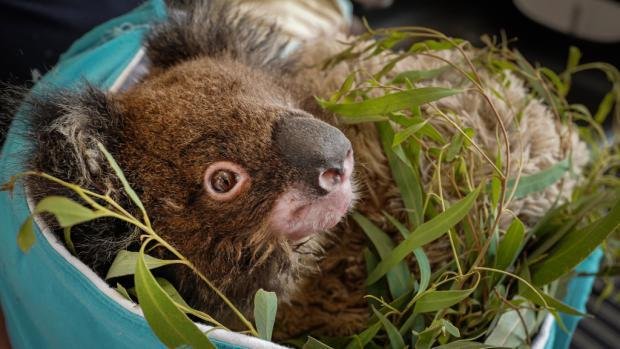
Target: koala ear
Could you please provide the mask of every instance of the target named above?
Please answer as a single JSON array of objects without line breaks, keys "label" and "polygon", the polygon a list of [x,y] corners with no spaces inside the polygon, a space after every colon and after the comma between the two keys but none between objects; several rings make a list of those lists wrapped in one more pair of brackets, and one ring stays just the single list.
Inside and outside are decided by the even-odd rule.
[{"label": "koala ear", "polygon": [[[38,94],[34,97],[28,97],[24,104],[29,130],[26,136],[32,141],[32,150],[29,165],[31,170],[44,172],[88,188],[96,188],[100,190],[109,190],[114,182],[107,178],[110,174],[106,159],[98,148],[98,143],[102,143],[112,154],[116,150],[122,128],[122,117],[113,100],[103,92],[88,85],[81,93],[67,92],[58,92]],[[103,189],[102,186],[111,186]]]},{"label": "koala ear", "polygon": [[147,39],[147,55],[154,67],[166,68],[181,62],[203,56],[217,57],[226,55],[227,58],[235,59],[252,66],[260,68],[286,68],[289,64],[283,57],[283,52],[288,44],[287,40],[278,35],[273,25],[269,25],[249,16],[235,7],[234,2],[228,1],[202,1],[194,2],[179,9],[171,9],[169,20],[155,27]]}]

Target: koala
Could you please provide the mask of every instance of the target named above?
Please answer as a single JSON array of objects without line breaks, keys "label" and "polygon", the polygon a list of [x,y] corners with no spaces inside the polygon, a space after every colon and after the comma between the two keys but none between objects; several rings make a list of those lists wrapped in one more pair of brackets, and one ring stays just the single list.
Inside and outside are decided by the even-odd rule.
[{"label": "koala", "polygon": [[[391,58],[389,53],[364,61],[343,62],[328,70],[321,70],[320,63],[343,48],[339,36],[304,42],[295,52],[286,54],[287,41],[274,26],[262,23],[224,2],[200,2],[185,13],[177,14],[153,29],[146,42],[150,71],[136,84],[123,92],[106,92],[87,85],[79,92],[49,91],[26,100],[33,146],[27,167],[111,196],[125,207],[133,207],[97,145],[102,143],[117,161],[144,204],[156,231],[199,269],[249,317],[254,293],[261,288],[276,292],[280,301],[278,338],[288,338],[309,332],[327,335],[349,335],[364,327],[368,318],[364,281],[366,273],[362,250],[368,245],[362,231],[346,216],[354,207],[388,232],[395,232],[385,219],[384,211],[405,221],[405,211],[373,124],[347,125],[319,106],[314,96],[329,96],[352,70],[378,71]],[[533,170],[561,161],[571,143],[576,168],[582,167],[588,152],[576,137],[568,138],[541,101],[528,99],[524,83],[514,77],[509,97],[525,109],[518,128],[509,128],[509,136],[528,145],[513,152],[526,155],[525,168]],[[72,239],[78,257],[103,277],[119,250],[139,247],[139,237],[135,229],[117,220],[102,218],[73,228]],[[168,266],[156,272],[169,279],[188,303],[235,328],[235,321],[225,306],[200,279],[184,266]],[[471,91],[436,102],[462,112],[463,123],[472,127],[486,148],[496,149],[494,133],[497,123],[481,96]],[[569,197],[573,183],[565,182],[563,186],[514,203],[511,209],[534,220],[559,197]],[[37,178],[27,179],[28,194],[36,200],[51,195],[73,195],[62,188]],[[405,70],[437,68],[441,63],[426,57],[410,57],[398,63],[391,75]],[[440,240],[426,250],[435,264],[450,257],[446,241]],[[506,124],[514,121],[513,104],[492,96]],[[458,83],[450,74],[430,83],[449,86]],[[499,91],[500,84],[489,74],[482,74],[483,80]],[[449,135],[456,131],[438,121],[436,126]],[[62,232],[51,218],[46,221],[62,239]],[[164,259],[168,255],[156,249],[151,252]]]}]

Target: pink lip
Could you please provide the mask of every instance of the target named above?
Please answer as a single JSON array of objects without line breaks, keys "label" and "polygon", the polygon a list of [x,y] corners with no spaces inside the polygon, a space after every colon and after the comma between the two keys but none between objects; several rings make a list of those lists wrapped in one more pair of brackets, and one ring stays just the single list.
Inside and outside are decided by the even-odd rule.
[{"label": "pink lip", "polygon": [[345,162],[344,173],[341,184],[331,192],[321,197],[310,196],[303,186],[294,186],[285,191],[278,199],[271,213],[269,222],[271,230],[276,233],[286,236],[288,240],[297,241],[316,233],[328,230],[337,225],[352,207],[354,196],[351,179],[351,175],[353,168],[353,159],[351,155]]}]

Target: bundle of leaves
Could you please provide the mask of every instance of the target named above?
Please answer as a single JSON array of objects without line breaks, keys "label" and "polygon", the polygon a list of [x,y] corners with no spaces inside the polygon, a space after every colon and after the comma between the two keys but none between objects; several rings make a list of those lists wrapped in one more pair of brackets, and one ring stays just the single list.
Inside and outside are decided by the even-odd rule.
[{"label": "bundle of leaves", "polygon": [[[616,124],[620,119],[620,73],[613,66],[602,63],[579,64],[580,52],[571,47],[566,70],[558,75],[547,68],[533,66],[503,41],[485,38],[485,48],[473,49],[468,43],[422,27],[372,31],[349,44],[345,50],[325,63],[327,67],[349,59],[367,60],[395,47],[401,47],[378,72],[353,71],[331,98],[318,100],[320,104],[339,115],[344,123],[375,123],[407,213],[405,222],[386,214],[386,218],[401,235],[394,239],[363,215],[354,214],[354,218],[368,236],[369,248],[365,251],[370,320],[366,329],[348,338],[304,338],[288,343],[309,348],[345,347],[350,348],[381,347],[450,348],[515,347],[531,343],[543,319],[550,313],[562,327],[560,312],[580,316],[586,315],[561,302],[567,281],[574,276],[572,271],[596,249],[604,246],[613,272],[618,243],[612,239],[620,224],[620,157],[618,139],[609,139],[602,126],[611,113]],[[154,332],[167,346],[214,347],[206,335],[190,320],[197,319],[219,328],[225,328],[218,320],[189,306],[168,281],[155,277],[150,270],[176,262],[193,270],[234,312],[249,334],[270,340],[278,301],[275,294],[261,290],[255,296],[254,324],[243,316],[227,298],[197,268],[156,233],[141,202],[112,157],[101,147],[137,210],[123,208],[106,195],[92,192],[43,173],[24,173],[5,186],[12,189],[15,180],[24,175],[41,176],[72,190],[83,200],[79,203],[64,197],[47,197],[38,203],[32,214],[51,213],[65,229],[66,244],[71,249],[71,226],[102,217],[114,217],[134,225],[143,235],[139,252],[120,251],[109,272],[108,279],[133,274],[133,287],[116,286],[121,294],[138,302]],[[590,157],[568,199],[559,199],[537,222],[523,222],[509,211],[511,201],[541,191],[571,176],[571,158],[529,175],[509,169],[512,164],[509,139],[501,115],[497,115],[496,148],[490,150],[477,144],[474,129],[463,127],[454,110],[444,110],[434,102],[472,89],[487,97],[489,90],[482,85],[481,71],[509,84],[508,74],[517,75],[526,82],[530,97],[543,100],[553,111],[556,121],[588,143]],[[588,69],[602,70],[614,86],[593,116],[584,106],[567,102],[572,75]],[[425,55],[445,63],[440,69],[403,71],[387,82],[385,78],[401,60],[414,55]],[[26,252],[34,242],[33,221],[30,217],[19,230],[18,245]],[[440,238],[450,241],[442,263],[424,251]],[[447,72],[462,76],[462,86],[432,86],[433,79]],[[156,259],[145,252],[156,247],[164,248],[177,258],[171,260]],[[460,53],[458,61],[447,60],[439,53],[445,49]],[[482,165],[493,170],[485,176],[474,178]],[[448,138],[440,125],[450,125],[454,131]],[[132,216],[131,211],[141,212],[141,217]]]}]

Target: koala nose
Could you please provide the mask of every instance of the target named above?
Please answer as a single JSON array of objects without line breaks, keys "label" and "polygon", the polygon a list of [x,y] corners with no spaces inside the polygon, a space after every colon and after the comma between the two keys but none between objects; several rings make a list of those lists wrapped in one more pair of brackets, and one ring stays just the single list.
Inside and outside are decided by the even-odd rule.
[{"label": "koala nose", "polygon": [[282,156],[298,173],[302,180],[323,195],[333,191],[342,186],[349,181],[353,168],[353,153],[350,141],[346,137],[340,130],[326,123],[311,117],[286,117],[277,122],[275,132],[275,140],[279,151]]}]

